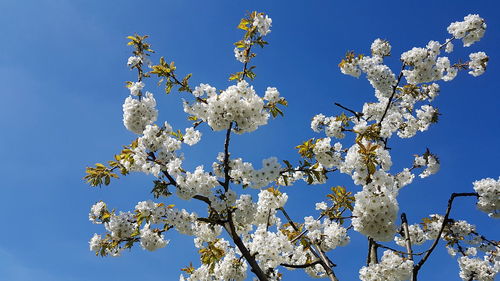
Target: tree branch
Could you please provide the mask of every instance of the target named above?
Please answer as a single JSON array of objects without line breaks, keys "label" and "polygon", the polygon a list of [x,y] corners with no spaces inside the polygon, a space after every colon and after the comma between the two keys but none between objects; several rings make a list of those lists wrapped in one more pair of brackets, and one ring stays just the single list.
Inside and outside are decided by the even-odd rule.
[{"label": "tree branch", "polygon": [[250,253],[237,233],[235,229],[234,223],[233,221],[231,212],[228,212],[228,222],[224,226],[225,229],[232,238],[238,248],[251,267],[251,271],[255,274],[260,281],[268,281],[267,277],[260,267],[256,261],[254,256]]},{"label": "tree branch", "polygon": [[[398,253],[402,255],[409,255],[409,252],[400,251],[390,247],[384,245],[377,242],[375,242],[378,248],[381,248],[393,251],[393,252]],[[423,251],[425,252],[413,253],[411,254],[414,256],[419,256],[424,254],[428,251]]]},{"label": "tree branch", "polygon": [[412,248],[411,241],[406,214],[404,213],[401,214],[402,225],[404,233],[405,238],[405,242],[409,260],[413,260],[413,253]]},{"label": "tree branch", "polygon": [[[335,266],[319,247],[318,246],[315,250],[314,243],[313,244],[309,249],[314,256],[319,259],[320,263],[324,269],[331,281],[338,281],[338,280],[332,268],[330,267]],[[284,214],[284,215],[292,227],[295,231],[299,231],[299,229],[291,219],[285,210],[282,207],[278,209]],[[296,236],[291,242],[292,243],[298,239]],[[299,237],[303,235],[307,231],[303,231],[302,234],[298,236]]]},{"label": "tree branch", "polygon": [[322,262],[319,260],[317,260],[311,263],[308,263],[300,265],[286,264],[285,263],[279,264],[282,266],[292,268],[297,268],[295,269],[302,268],[306,268],[314,266]]},{"label": "tree branch", "polygon": [[250,61],[251,57],[250,57],[252,45],[250,44],[246,51],[246,57],[243,69],[243,73],[241,77],[242,78],[238,80],[240,81],[243,81],[245,78],[247,71],[248,62]]},{"label": "tree branch", "polygon": [[413,275],[412,280],[415,281],[417,280],[417,276],[419,271],[428,259],[437,245],[440,239],[445,227],[448,222],[449,215],[451,211],[453,202],[456,197],[464,197],[473,196],[477,197],[480,195],[477,193],[452,193],[448,201],[448,203],[445,215],[439,231],[438,234],[433,243],[427,252],[417,265],[414,266],[413,271]]},{"label": "tree branch", "polygon": [[353,114],[355,114],[353,115],[357,118],[358,122],[363,115],[363,113],[359,112],[357,112],[344,106],[339,103],[335,102],[334,105],[335,105]]},{"label": "tree branch", "polygon": [[230,170],[229,163],[229,149],[230,135],[233,124],[232,120],[229,125],[229,127],[226,132],[226,135],[224,147],[224,158],[223,162],[224,174],[224,184],[223,186],[226,193],[229,189],[230,176],[229,174]]},{"label": "tree branch", "polygon": [[383,114],[379,122],[379,126],[380,126],[386,115],[391,104],[395,94],[398,86],[403,76],[403,71],[406,65],[403,63],[401,71],[399,75],[398,74],[397,83],[393,86],[393,90],[391,96],[390,96],[387,104]]},{"label": "tree branch", "polygon": [[372,264],[377,264],[378,262],[378,257],[377,253],[378,243],[374,240],[372,238],[368,238],[368,242],[369,242],[368,246],[367,265],[368,266],[370,266]]}]

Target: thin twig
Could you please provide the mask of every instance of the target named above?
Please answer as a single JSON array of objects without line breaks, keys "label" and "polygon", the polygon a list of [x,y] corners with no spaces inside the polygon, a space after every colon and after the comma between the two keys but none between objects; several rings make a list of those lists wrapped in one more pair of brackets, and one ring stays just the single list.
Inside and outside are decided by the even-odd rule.
[{"label": "thin twig", "polygon": [[403,76],[403,71],[406,65],[403,63],[401,71],[399,75],[398,76],[396,84],[393,86],[393,90],[391,96],[390,96],[387,104],[383,114],[379,122],[379,126],[380,126],[386,115],[391,104],[397,89],[400,82]]},{"label": "thin twig", "polygon": [[285,263],[279,264],[282,266],[292,268],[306,268],[314,266],[321,263],[321,261],[319,260],[317,260],[313,262],[300,265],[286,264]]},{"label": "thin twig", "polygon": [[363,113],[359,112],[357,112],[344,106],[339,103],[336,102],[333,104],[347,111],[352,113],[352,115],[353,113],[359,122],[360,119],[363,115]]},{"label": "thin twig", "polygon": [[[338,280],[334,273],[332,268],[331,267],[336,265],[322,252],[322,250],[318,247],[316,250],[313,243],[309,249],[311,252],[315,257],[320,259],[320,263],[324,269],[331,281],[338,281]],[[299,229],[295,224],[288,214],[282,206],[279,210],[284,214],[289,223],[295,231],[299,231]]]},{"label": "thin twig", "polygon": [[[393,251],[393,252],[398,253],[404,255],[409,255],[409,252],[400,251],[390,247],[384,245],[377,242],[374,243],[376,243],[378,248],[381,248]],[[412,253],[413,256],[419,256],[424,254],[428,252],[426,251],[422,252],[416,253]]]},{"label": "thin twig", "polygon": [[243,73],[240,80],[238,81],[243,81],[245,78],[247,71],[248,62],[249,62],[251,58],[250,59],[251,49],[252,45],[250,45],[246,51],[246,57],[243,69]]}]

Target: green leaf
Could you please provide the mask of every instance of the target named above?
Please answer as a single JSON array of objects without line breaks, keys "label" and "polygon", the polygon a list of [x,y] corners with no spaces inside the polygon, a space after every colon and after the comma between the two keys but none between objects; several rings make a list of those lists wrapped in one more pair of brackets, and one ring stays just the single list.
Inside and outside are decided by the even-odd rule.
[{"label": "green leaf", "polygon": [[229,78],[230,81],[235,80],[239,80],[242,73],[243,72],[236,72],[238,73],[231,74]]},{"label": "green leaf", "polygon": [[237,28],[247,31],[249,30],[248,26],[246,25],[250,24],[250,21],[244,18],[242,18]]}]

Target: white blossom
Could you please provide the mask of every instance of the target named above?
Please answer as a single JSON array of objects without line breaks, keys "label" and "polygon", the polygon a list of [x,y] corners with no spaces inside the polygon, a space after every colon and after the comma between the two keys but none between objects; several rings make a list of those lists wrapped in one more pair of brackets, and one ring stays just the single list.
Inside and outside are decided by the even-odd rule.
[{"label": "white blossom", "polygon": [[102,201],[100,201],[96,203],[91,207],[91,210],[89,214],[89,219],[92,223],[96,224],[100,224],[102,223],[100,220],[101,217],[106,209],[106,204]]},{"label": "white blossom", "polygon": [[168,244],[169,241],[164,239],[164,235],[150,229],[150,227],[148,223],[147,225],[142,228],[140,232],[141,244],[142,248],[149,251],[153,251],[164,247]]},{"label": "white blossom", "polygon": [[495,277],[498,272],[498,268],[492,267],[488,261],[477,258],[470,258],[466,256],[462,256],[464,257],[459,258],[460,273],[459,274],[462,280],[467,280],[490,281],[494,281]]},{"label": "white blossom", "polygon": [[133,67],[140,63],[142,63],[142,61],[141,57],[137,56],[132,56],[128,58],[127,64],[129,67]]},{"label": "white blossom", "polygon": [[397,213],[399,208],[396,200],[393,196],[382,193],[376,193],[366,190],[364,190],[355,194],[356,201],[354,206],[352,224],[355,230],[378,241],[387,241],[392,240],[396,231],[395,223],[397,218]]},{"label": "white blossom", "polygon": [[479,195],[479,200],[477,204],[478,209],[489,214],[489,216],[496,218],[500,218],[500,180],[495,180],[491,178],[486,178],[481,180],[473,182],[474,189]]},{"label": "white blossom", "polygon": [[458,39],[462,39],[465,48],[480,40],[484,35],[486,27],[486,24],[484,20],[476,14],[470,14],[464,17],[464,21],[457,22],[451,23],[447,29],[450,34],[454,37]]},{"label": "white blossom", "polygon": [[138,96],[141,90],[144,88],[145,84],[141,81],[142,82],[132,82],[128,87],[132,96]]},{"label": "white blossom", "polygon": [[246,81],[242,81],[235,85],[231,86],[218,95],[214,94],[208,97],[205,102],[196,102],[192,105],[185,102],[184,107],[184,111],[195,116],[199,119],[206,121],[211,128],[216,131],[227,129],[231,122],[235,122],[234,131],[239,134],[246,132],[251,132],[255,130],[260,126],[267,124],[269,113],[264,108],[264,104],[263,99],[256,95],[255,90]]},{"label": "white blossom", "polygon": [[391,46],[388,41],[378,38],[372,43],[371,48],[372,55],[381,56],[381,57],[388,56],[390,55],[391,51]]},{"label": "white blossom", "polygon": [[195,128],[189,127],[191,128],[186,128],[186,131],[183,137],[183,142],[191,146],[194,145],[200,141],[202,135],[200,131],[193,129]]},{"label": "white blossom", "polygon": [[272,23],[272,19],[267,16],[269,15],[257,14],[254,19],[253,24],[254,27],[257,27],[258,32],[263,36],[264,36],[271,32],[270,28]]},{"label": "white blossom", "polygon": [[146,92],[145,96],[140,99],[135,99],[129,96],[125,101],[123,105],[123,122],[126,128],[130,131],[136,134],[142,134],[142,133],[146,126],[152,124],[157,118],[156,101],[154,98],[152,93]]},{"label": "white blossom", "polygon": [[275,103],[279,101],[280,99],[280,94],[278,90],[274,87],[267,87],[265,94],[264,99],[270,102],[271,103]]},{"label": "white blossom", "polygon": [[475,52],[477,53],[472,53],[469,55],[470,61],[468,64],[469,69],[472,69],[468,73],[476,77],[483,74],[485,72],[487,64],[488,64],[489,57],[483,52]]},{"label": "white blossom", "polygon": [[384,253],[380,262],[375,264],[370,264],[369,266],[365,266],[360,269],[360,279],[364,281],[401,281],[410,279],[413,266],[413,260],[406,260],[402,258],[390,250],[386,250]]}]

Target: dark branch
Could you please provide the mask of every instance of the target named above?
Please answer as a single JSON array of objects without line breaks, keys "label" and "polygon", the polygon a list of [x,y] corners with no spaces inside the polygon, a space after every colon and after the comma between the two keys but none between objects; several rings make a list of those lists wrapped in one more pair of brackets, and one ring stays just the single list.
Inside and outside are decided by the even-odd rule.
[{"label": "dark branch", "polygon": [[224,158],[223,162],[224,174],[225,179],[224,180],[224,184],[223,186],[226,193],[229,189],[230,176],[229,174],[230,170],[229,163],[229,149],[230,135],[233,124],[233,122],[230,122],[229,127],[226,132],[226,135],[224,147]]},{"label": "dark branch", "polygon": [[279,264],[282,266],[292,268],[306,268],[314,266],[321,263],[320,259],[319,261],[318,259],[317,261],[310,263],[300,265],[286,264],[285,263]]},{"label": "dark branch", "polygon": [[390,96],[387,104],[383,114],[379,122],[379,126],[380,126],[386,115],[388,111],[394,97],[399,84],[403,76],[403,71],[405,67],[405,64],[403,64],[402,67],[400,74],[398,76],[396,84],[393,86],[393,90],[391,96]]},{"label": "dark branch", "polygon": [[378,263],[378,259],[377,250],[379,246],[377,242],[373,239],[372,238],[368,238],[368,247],[367,262],[367,266],[369,266],[372,264],[376,264]]},{"label": "dark branch", "polygon": [[260,267],[256,261],[254,256],[250,253],[237,233],[235,229],[234,223],[232,217],[232,215],[229,211],[228,216],[228,223],[224,225],[224,227],[228,233],[232,238],[238,248],[251,267],[251,271],[255,274],[260,281],[268,281],[267,277]]},{"label": "dark branch", "polygon": [[[309,248],[309,249],[314,256],[319,259],[319,263],[321,264],[328,276],[331,281],[338,281],[338,280],[332,268],[330,267],[336,266],[322,251],[318,246],[317,250],[313,246]],[[278,209],[284,214],[284,215],[288,221],[288,222],[292,227],[295,231],[299,231],[299,228],[298,228],[283,207]],[[302,236],[306,232],[304,231],[298,237]],[[292,244],[297,239],[299,238],[296,238],[292,240]]]},{"label": "dark branch", "polygon": [[344,106],[339,103],[335,102],[334,104],[339,107],[353,114],[355,114],[353,115],[357,118],[358,122],[363,115],[363,113],[359,112],[357,112]]},{"label": "dark branch", "polygon": [[477,193],[452,193],[448,201],[448,203],[445,215],[439,231],[438,234],[433,243],[422,259],[419,262],[419,263],[414,266],[413,271],[413,281],[416,281],[418,272],[428,259],[431,254],[436,247],[447,224],[449,219],[449,215],[451,211],[453,202],[456,197],[466,197],[473,196],[477,197],[480,195]]},{"label": "dark branch", "polygon": [[[381,248],[393,251],[393,252],[398,253],[402,255],[409,255],[409,253],[408,252],[400,251],[390,247],[384,245],[377,242],[375,242],[378,248]],[[412,255],[415,256],[419,256],[424,254],[428,252],[426,251],[423,252],[415,253],[412,252]]]},{"label": "dark branch", "polygon": [[409,260],[413,260],[413,254],[411,242],[410,234],[408,226],[407,218],[405,213],[402,213],[401,216],[402,225],[404,233],[405,238],[405,242]]}]

